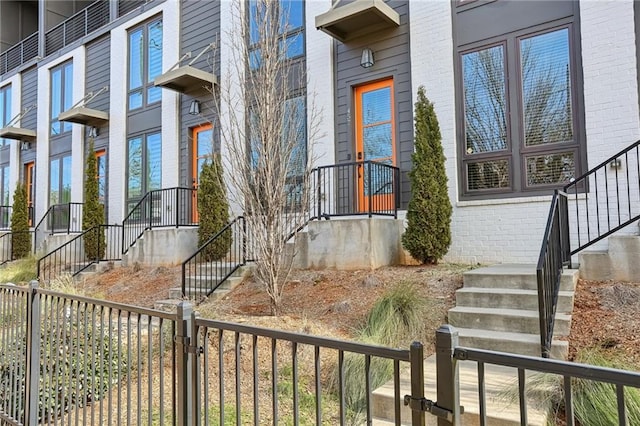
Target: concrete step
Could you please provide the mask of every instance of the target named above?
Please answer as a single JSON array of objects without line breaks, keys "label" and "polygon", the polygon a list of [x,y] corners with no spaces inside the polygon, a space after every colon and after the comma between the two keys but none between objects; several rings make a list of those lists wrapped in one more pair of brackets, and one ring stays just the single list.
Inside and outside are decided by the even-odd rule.
[{"label": "concrete step", "polygon": [[589,250],[579,254],[580,272],[580,276],[585,279],[598,281],[611,280],[632,282],[636,282],[640,281],[640,262],[636,262],[640,255],[640,236],[636,235],[613,235],[608,238],[608,251]]},{"label": "concrete step", "polygon": [[[231,290],[243,281],[243,277],[235,277],[231,276],[221,284],[215,291],[226,290]],[[198,281],[202,285],[197,285],[187,286],[189,293],[198,296],[205,296],[208,291],[208,287],[204,281]],[[174,299],[181,299],[183,296],[181,287],[177,287],[169,289],[169,298]]]},{"label": "concrete step", "polygon": [[[478,307],[491,308],[501,308],[538,311],[538,293],[536,290],[502,289],[475,287],[464,287],[456,291],[456,306]],[[573,299],[574,293],[569,291],[560,291],[558,297],[557,313],[571,313],[573,308]]]},{"label": "concrete step", "polygon": [[[517,369],[508,367],[485,364],[485,389],[487,424],[494,426],[521,425],[517,396],[511,403],[503,396],[510,388],[517,395]],[[459,361],[460,404],[464,407],[460,425],[479,425],[478,381],[477,363],[470,361]],[[394,405],[394,384],[392,380],[372,392],[372,415],[381,422],[395,422]],[[426,359],[424,363],[425,381],[425,399],[437,400],[435,354]],[[532,402],[527,404],[528,425],[541,425],[546,424],[548,411],[537,409]],[[409,370],[401,370],[400,385],[400,398],[411,393]],[[403,405],[401,399],[401,425],[411,425],[411,411]],[[437,425],[437,417],[426,413],[426,425]],[[389,423],[373,423],[382,425]]]},{"label": "concrete step", "polygon": [[[525,333],[534,334],[539,332],[540,323],[537,311],[530,311],[513,309],[485,308],[460,306],[456,306],[448,311],[448,322],[456,327],[520,333]],[[557,313],[555,321],[554,335],[559,336],[567,336],[570,330],[571,315]]]},{"label": "concrete step", "polygon": [[[526,290],[537,290],[537,281],[535,265],[523,264],[500,264],[487,267],[478,268],[464,273],[464,287],[499,288],[506,288]],[[579,274],[578,270],[565,270],[562,275],[560,291],[574,291]]]},{"label": "concrete step", "polygon": [[177,305],[183,301],[182,299],[164,299],[160,300],[154,302],[153,308],[157,310],[173,313],[177,312]]},{"label": "concrete step", "polygon": [[[461,328],[457,328],[459,335],[459,345],[465,347],[513,353],[530,356],[541,356],[541,344],[539,334],[533,334],[517,333]],[[551,350],[551,358],[565,360],[568,355],[568,342],[564,340],[553,339]]]}]

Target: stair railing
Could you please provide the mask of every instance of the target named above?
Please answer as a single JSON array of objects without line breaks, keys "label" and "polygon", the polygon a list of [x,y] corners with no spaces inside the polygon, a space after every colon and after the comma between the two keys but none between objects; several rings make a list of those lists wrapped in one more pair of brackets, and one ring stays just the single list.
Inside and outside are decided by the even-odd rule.
[{"label": "stair railing", "polygon": [[537,273],[542,356],[549,356],[553,334],[553,330],[558,294],[564,266],[571,267],[572,256],[640,219],[640,140],[601,163],[565,186],[562,191],[556,191],[553,197],[537,266]]},{"label": "stair railing", "polygon": [[211,294],[240,267],[247,263],[247,226],[244,216],[238,216],[208,240],[192,255],[182,263],[182,293],[184,298],[202,300]]},{"label": "stair railing", "polygon": [[132,209],[124,219],[122,228],[123,254],[127,253],[130,247],[143,235],[146,230],[162,227],[172,227],[197,226],[193,213],[194,205],[193,200],[197,194],[196,189],[184,187],[174,187],[165,189],[149,191]]},{"label": "stair railing", "polygon": [[[13,239],[16,233],[12,232],[8,232],[0,235],[0,266],[12,260],[16,260],[13,255]],[[20,234],[29,234],[33,245],[33,231],[21,231]]]},{"label": "stair railing", "polygon": [[[122,225],[98,225],[84,231],[56,249],[48,253],[38,260],[37,267],[37,277],[42,282],[49,282],[65,273],[74,276],[85,270],[90,266],[101,261],[114,261],[121,260],[122,250]],[[96,244],[94,253],[89,256],[85,249],[89,240]]]},{"label": "stair railing", "polygon": [[33,252],[35,253],[38,246],[48,235],[82,232],[83,203],[69,202],[71,203],[56,204],[49,207],[34,229],[34,237]]}]

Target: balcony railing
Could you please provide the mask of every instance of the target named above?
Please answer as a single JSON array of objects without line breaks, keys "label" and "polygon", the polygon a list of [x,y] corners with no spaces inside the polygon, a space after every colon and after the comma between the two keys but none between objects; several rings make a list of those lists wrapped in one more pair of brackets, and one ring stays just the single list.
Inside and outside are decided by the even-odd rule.
[{"label": "balcony railing", "polygon": [[162,227],[196,226],[197,222],[194,213],[194,205],[193,201],[197,193],[194,188],[176,187],[165,189],[150,191],[134,206],[123,222],[123,254],[128,252],[129,248],[142,236],[145,230]]},{"label": "balcony railing", "polygon": [[0,75],[8,72],[37,57],[38,55],[38,33],[37,31],[20,42],[0,54]]},{"label": "balcony railing", "polygon": [[98,0],[55,27],[47,31],[45,35],[45,55],[49,55],[68,45],[101,27],[109,23],[110,19],[109,8],[109,1]]},{"label": "balcony railing", "polygon": [[325,218],[336,216],[367,215],[370,217],[375,216],[390,216],[397,217],[397,211],[399,204],[399,169],[393,166],[373,161],[364,161],[317,167],[312,173],[312,184],[315,192],[314,197],[316,204],[312,216],[319,218]]}]

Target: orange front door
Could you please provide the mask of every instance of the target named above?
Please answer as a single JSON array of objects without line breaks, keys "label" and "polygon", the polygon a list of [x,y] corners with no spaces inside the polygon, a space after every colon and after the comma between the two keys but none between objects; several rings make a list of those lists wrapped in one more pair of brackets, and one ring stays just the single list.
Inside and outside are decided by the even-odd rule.
[{"label": "orange front door", "polygon": [[[192,185],[194,189],[197,189],[199,184],[199,176],[203,165],[207,160],[211,161],[213,154],[213,127],[210,123],[200,126],[193,129],[192,134]],[[193,193],[192,214],[193,223],[197,223],[199,219],[197,207],[197,196],[195,192]]]},{"label": "orange front door", "polygon": [[356,161],[364,163],[358,166],[357,180],[358,198],[358,208],[359,212],[374,211],[385,211],[394,209],[393,181],[395,177],[391,168],[380,166],[377,163],[395,166],[395,131],[393,85],[393,78],[355,87],[355,143]]},{"label": "orange front door", "polygon": [[35,193],[34,195],[35,188],[34,184],[35,174],[35,162],[30,162],[25,164],[24,169],[24,176],[27,192],[27,199],[29,219],[29,226],[34,226],[33,221],[34,208],[33,204]]}]

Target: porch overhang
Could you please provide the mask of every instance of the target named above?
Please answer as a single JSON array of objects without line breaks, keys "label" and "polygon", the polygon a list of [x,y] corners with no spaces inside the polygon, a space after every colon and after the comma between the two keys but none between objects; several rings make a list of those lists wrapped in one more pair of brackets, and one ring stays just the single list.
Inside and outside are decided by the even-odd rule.
[{"label": "porch overhang", "polygon": [[28,142],[32,142],[36,140],[36,132],[33,130],[23,128],[15,127],[5,127],[0,130],[0,138],[3,138],[17,140]]},{"label": "porch overhang", "polygon": [[154,85],[176,91],[181,93],[188,94],[202,93],[212,89],[217,83],[217,79],[215,75],[201,70],[191,66],[187,65],[170,70],[159,76],[154,81]]},{"label": "porch overhang", "polygon": [[101,111],[84,107],[85,106],[78,106],[62,113],[58,116],[58,120],[60,121],[76,123],[95,127],[99,127],[107,122],[109,118],[108,113]]},{"label": "porch overhang", "polygon": [[400,23],[400,19],[399,14],[382,0],[357,0],[353,2],[343,6],[333,8],[329,11],[315,17],[316,28],[326,33],[332,37],[342,42],[345,42],[370,33],[389,28],[399,27]]}]

